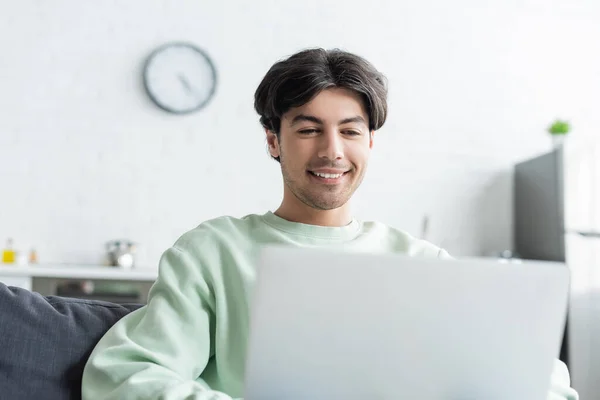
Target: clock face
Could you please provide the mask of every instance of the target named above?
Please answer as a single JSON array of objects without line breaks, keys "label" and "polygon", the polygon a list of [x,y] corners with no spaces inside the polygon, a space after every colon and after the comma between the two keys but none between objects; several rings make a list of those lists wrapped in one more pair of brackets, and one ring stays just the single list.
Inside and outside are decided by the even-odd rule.
[{"label": "clock face", "polygon": [[172,43],[163,46],[154,51],[147,59],[144,69],[144,86],[151,99],[161,108],[169,112],[180,114],[189,113],[200,109],[205,106],[212,97],[215,91],[217,78],[214,66],[207,54],[195,46],[184,43]]}]

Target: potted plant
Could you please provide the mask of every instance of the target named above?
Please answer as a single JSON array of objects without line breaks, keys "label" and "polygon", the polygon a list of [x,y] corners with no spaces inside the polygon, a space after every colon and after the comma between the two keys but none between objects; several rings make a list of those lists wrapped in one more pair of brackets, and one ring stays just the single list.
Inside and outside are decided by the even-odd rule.
[{"label": "potted plant", "polygon": [[555,148],[562,145],[566,136],[570,130],[570,125],[568,121],[556,120],[553,124],[549,126],[548,131],[552,137],[553,143]]}]

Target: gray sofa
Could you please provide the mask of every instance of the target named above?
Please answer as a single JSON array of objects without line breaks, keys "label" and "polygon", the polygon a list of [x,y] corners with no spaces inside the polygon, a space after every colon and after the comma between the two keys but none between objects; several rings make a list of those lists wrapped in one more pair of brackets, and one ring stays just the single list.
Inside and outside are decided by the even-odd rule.
[{"label": "gray sofa", "polygon": [[0,399],[21,400],[19,399],[69,400],[81,398],[81,381],[84,366],[91,352],[98,341],[111,326],[126,314],[143,306],[139,304],[121,305],[101,301],[76,299],[54,296],[44,296],[21,288],[9,287],[0,282]]}]

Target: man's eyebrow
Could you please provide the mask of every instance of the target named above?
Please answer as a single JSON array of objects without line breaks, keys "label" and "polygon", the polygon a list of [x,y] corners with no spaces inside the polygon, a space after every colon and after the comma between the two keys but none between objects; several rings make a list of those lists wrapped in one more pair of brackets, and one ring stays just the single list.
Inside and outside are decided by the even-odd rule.
[{"label": "man's eyebrow", "polygon": [[304,121],[313,122],[319,124],[324,124],[322,120],[314,116],[302,114],[299,114],[293,118],[291,122],[291,126]]},{"label": "man's eyebrow", "polygon": [[[291,122],[291,126],[304,121],[312,122],[323,125],[323,121],[315,116],[303,114],[299,114],[293,118]],[[355,117],[346,118],[338,122],[339,126],[340,125],[351,123],[362,123],[366,125],[366,122],[362,116],[353,116]]]}]

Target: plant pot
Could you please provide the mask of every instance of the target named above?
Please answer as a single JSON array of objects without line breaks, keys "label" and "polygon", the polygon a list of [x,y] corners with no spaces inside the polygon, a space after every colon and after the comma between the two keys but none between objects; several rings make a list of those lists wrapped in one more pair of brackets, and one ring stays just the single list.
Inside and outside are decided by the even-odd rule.
[{"label": "plant pot", "polygon": [[563,145],[566,135],[562,134],[554,134],[550,136],[552,137],[552,143],[554,148],[558,148],[562,146],[564,146]]}]

